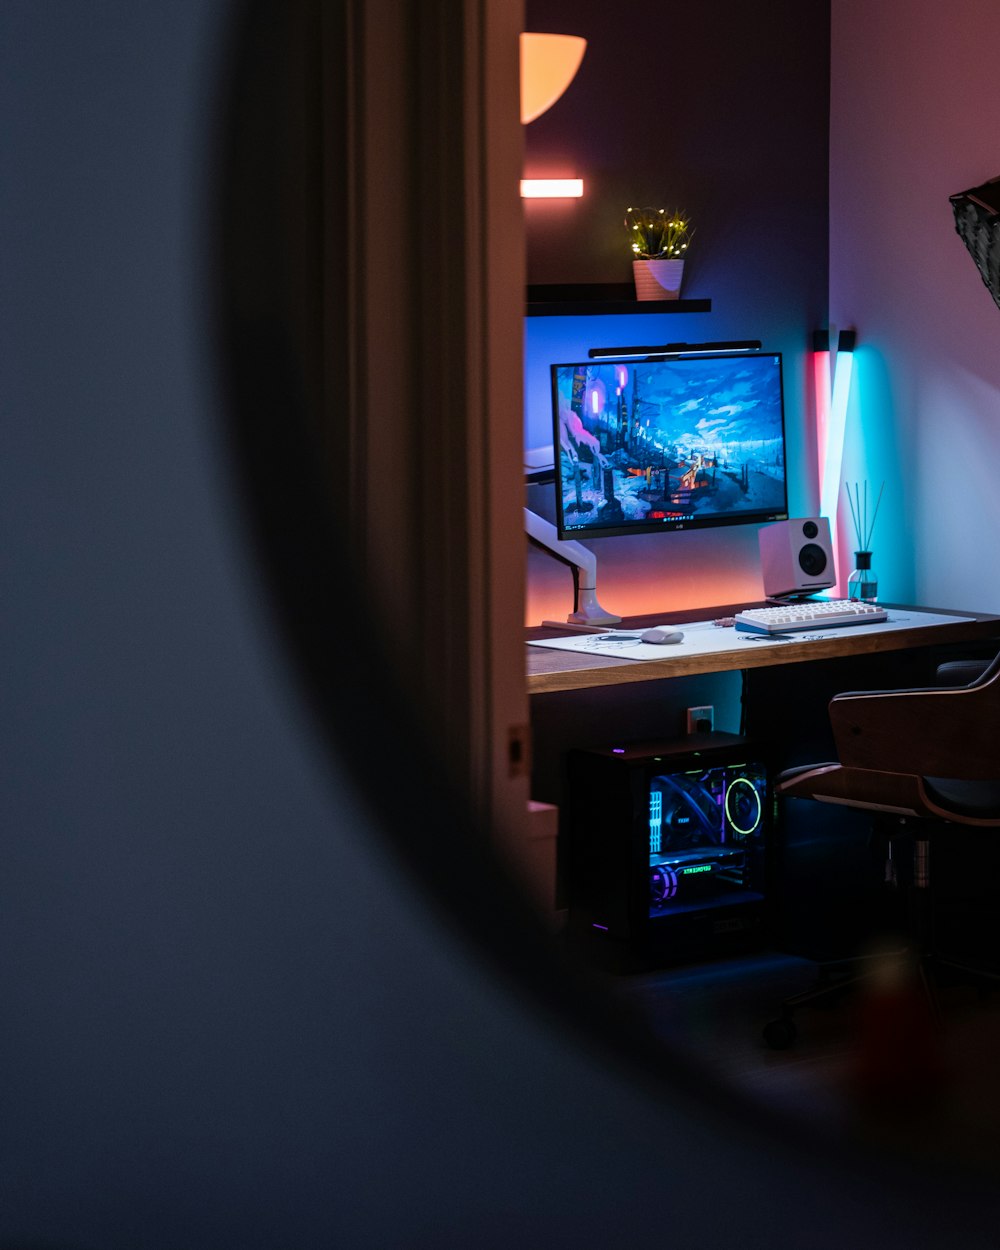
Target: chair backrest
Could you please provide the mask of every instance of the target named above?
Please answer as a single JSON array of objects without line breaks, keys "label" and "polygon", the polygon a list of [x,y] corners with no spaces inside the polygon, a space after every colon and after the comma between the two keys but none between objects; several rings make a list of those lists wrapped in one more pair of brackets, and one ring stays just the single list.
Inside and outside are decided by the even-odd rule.
[{"label": "chair backrest", "polygon": [[996,657],[977,680],[964,687],[935,687],[904,690],[843,693],[834,697],[828,708],[841,765],[914,775],[976,780],[1000,779],[1000,656]]}]

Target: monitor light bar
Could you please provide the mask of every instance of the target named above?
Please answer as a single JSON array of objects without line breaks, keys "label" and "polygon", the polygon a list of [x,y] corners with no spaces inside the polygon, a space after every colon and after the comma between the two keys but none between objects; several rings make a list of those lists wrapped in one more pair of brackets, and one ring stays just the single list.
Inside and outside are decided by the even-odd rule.
[{"label": "monitor light bar", "polygon": [[583,194],[583,180],[578,178],[567,179],[521,179],[520,184],[520,193],[522,198],[580,198]]},{"label": "monitor light bar", "polygon": [[672,343],[661,346],[601,347],[590,348],[588,354],[591,359],[603,359],[627,357],[657,358],[667,356],[680,356],[709,354],[721,352],[748,352],[761,350],[762,342],[757,340],[702,343],[698,344]]}]

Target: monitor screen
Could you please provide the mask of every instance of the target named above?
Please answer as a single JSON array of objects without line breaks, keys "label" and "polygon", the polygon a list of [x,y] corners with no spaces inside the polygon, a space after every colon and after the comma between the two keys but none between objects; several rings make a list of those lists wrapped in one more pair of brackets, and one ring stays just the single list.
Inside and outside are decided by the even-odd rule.
[{"label": "monitor screen", "polygon": [[561,539],[773,521],[788,519],[781,356],[777,353],[721,353],[694,357],[556,364],[551,366],[556,464],[557,525]]}]

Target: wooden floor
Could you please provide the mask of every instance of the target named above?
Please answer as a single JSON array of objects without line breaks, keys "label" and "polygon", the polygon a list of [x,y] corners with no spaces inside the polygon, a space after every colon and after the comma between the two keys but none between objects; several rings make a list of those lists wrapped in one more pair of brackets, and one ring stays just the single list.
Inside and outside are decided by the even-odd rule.
[{"label": "wooden floor", "polygon": [[816,984],[816,966],[805,960],[764,951],[730,959],[615,977],[617,990],[637,1006],[664,1047],[694,1056],[720,1079],[768,1112],[800,1121],[808,1130],[854,1142],[863,1140],[934,1161],[995,1169],[1000,1163],[1000,993],[960,984],[943,985],[937,990],[938,1020],[934,1022],[919,984],[897,972],[908,965],[888,963],[866,992],[854,991],[831,1005],[796,1010],[796,1040],[788,1049],[771,1049],[762,1038],[763,1025],[780,1015],[781,1000]]}]

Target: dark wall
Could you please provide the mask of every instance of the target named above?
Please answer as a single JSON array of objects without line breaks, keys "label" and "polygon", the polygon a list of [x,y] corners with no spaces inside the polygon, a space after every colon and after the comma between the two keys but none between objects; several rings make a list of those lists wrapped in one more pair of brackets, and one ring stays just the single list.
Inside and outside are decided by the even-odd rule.
[{"label": "dark wall", "polygon": [[[601,0],[528,0],[526,18],[529,31],[582,34],[589,44],[576,79],[553,108],[525,128],[527,176],[580,176],[586,186],[582,200],[525,202],[528,283],[629,282],[632,260],[623,218],[628,205],[678,206],[690,214],[695,228],[681,295],[711,299],[711,313],[608,317],[533,317],[526,320],[525,442],[531,448],[552,443],[549,363],[585,358],[588,347],[755,339],[784,355],[789,514],[811,516],[818,506],[811,370],[808,366],[812,332],[828,323],[828,169],[830,4],[778,0],[764,8],[726,0],[706,6],[627,8]],[[623,615],[755,600],[762,595],[756,527],[589,541],[598,558],[602,604]],[[571,605],[570,581],[557,563],[530,552],[526,621],[564,618]],[[552,512],[551,490],[529,492],[528,506],[546,516]],[[636,19],[640,12],[654,15],[644,26]]]},{"label": "dark wall", "polygon": [[529,31],[581,34],[589,44],[576,78],[560,101],[526,129],[526,165],[529,176],[575,175],[585,179],[585,196],[579,203],[528,205],[528,272],[531,283],[625,281],[632,274],[623,216],[627,205],[677,206],[691,213],[697,232],[691,247],[686,285],[690,293],[713,295],[719,276],[737,267],[749,292],[758,283],[805,283],[817,297],[825,297],[828,235],[829,3],[776,0],[764,8],[737,0],[721,0],[709,5],[624,7],[604,0],[527,0],[526,18]]}]

